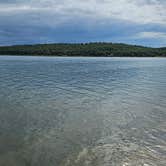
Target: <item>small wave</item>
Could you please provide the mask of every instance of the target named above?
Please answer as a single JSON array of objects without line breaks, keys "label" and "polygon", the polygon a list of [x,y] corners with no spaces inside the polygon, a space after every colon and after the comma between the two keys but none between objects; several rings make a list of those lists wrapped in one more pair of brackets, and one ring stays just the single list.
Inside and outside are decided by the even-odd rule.
[{"label": "small wave", "polygon": [[83,148],[79,153],[74,156],[69,156],[63,165],[64,166],[160,166],[164,166],[166,165],[166,161],[164,157],[160,155],[154,150],[149,147],[141,147],[138,145],[134,143],[129,143],[125,144],[109,144],[99,145],[95,147],[91,148]]}]

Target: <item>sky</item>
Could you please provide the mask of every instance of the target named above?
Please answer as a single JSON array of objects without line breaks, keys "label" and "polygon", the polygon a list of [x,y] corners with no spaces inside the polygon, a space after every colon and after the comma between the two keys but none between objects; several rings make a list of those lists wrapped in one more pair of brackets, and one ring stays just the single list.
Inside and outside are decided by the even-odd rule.
[{"label": "sky", "polygon": [[166,47],[166,0],[0,0],[0,45],[16,45],[25,44],[48,43],[67,43],[102,42],[125,43],[132,44],[155,47]]}]

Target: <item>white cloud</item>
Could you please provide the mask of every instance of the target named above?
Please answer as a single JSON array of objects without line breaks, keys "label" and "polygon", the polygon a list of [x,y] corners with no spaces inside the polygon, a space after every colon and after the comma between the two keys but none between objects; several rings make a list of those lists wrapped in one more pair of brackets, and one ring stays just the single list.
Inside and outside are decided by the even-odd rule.
[{"label": "white cloud", "polygon": [[166,33],[162,32],[142,32],[138,33],[135,37],[141,39],[165,39],[166,41]]},{"label": "white cloud", "polygon": [[166,25],[166,11],[165,13],[166,6],[166,2],[161,0],[33,0],[27,1],[17,1],[14,3],[0,3],[0,14],[4,16],[5,14],[7,15],[15,13],[18,13],[18,15],[25,12],[28,18],[28,13],[32,13],[34,12],[42,15],[47,15],[52,17],[56,20],[59,16],[63,16],[63,18],[70,19],[70,18],[81,17],[85,18],[87,17],[94,20],[99,20],[97,19],[111,21],[111,19],[117,19],[124,20],[141,24],[148,24],[150,23]]}]

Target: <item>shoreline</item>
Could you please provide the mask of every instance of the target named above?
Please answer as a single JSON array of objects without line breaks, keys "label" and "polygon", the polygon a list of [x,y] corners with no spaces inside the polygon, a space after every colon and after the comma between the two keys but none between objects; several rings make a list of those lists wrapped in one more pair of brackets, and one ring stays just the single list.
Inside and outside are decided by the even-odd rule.
[{"label": "shoreline", "polygon": [[46,44],[30,45],[26,45],[6,46],[0,47],[0,55],[5,56],[3,55],[20,56],[27,56],[32,55],[30,56],[35,56],[64,57],[166,57],[166,47],[158,48],[145,47],[145,46],[130,45],[121,43],[95,43],[75,44],[58,44],[54,43],[56,44]]},{"label": "shoreline", "polygon": [[0,57],[8,57],[6,56],[15,57],[44,57],[59,58],[166,58],[166,56],[65,56],[49,55],[0,55]]}]

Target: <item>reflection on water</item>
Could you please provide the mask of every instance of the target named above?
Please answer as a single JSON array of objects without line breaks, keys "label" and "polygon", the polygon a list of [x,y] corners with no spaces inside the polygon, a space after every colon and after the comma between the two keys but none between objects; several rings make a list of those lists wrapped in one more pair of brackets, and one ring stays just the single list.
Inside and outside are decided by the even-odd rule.
[{"label": "reflection on water", "polygon": [[14,57],[6,56],[0,58],[0,165],[5,166],[108,166],[166,166],[166,59],[162,58],[62,58],[36,57]]}]

